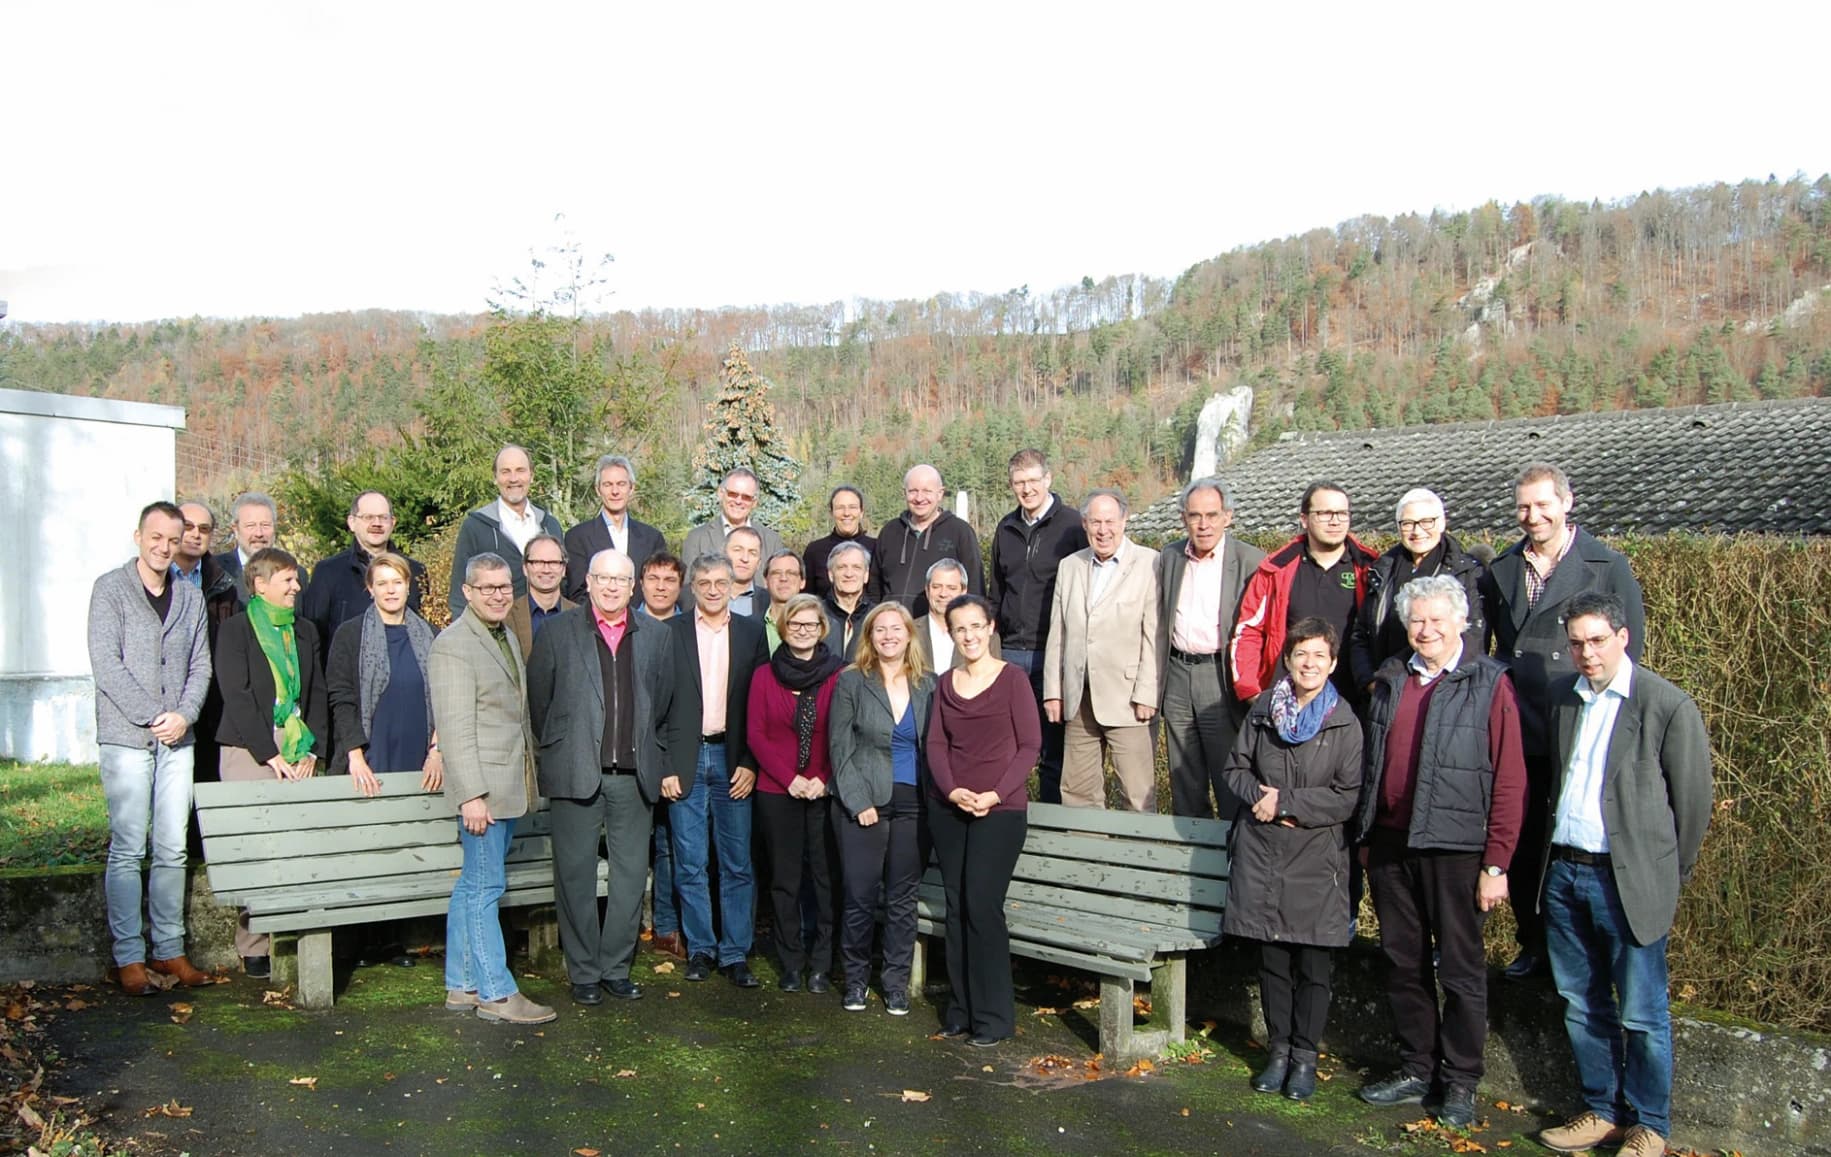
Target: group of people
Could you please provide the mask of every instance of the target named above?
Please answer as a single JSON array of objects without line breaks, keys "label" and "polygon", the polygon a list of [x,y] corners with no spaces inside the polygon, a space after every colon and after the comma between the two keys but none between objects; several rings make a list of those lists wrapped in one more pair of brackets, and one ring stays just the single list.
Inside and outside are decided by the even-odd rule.
[{"label": "group of people", "polygon": [[[1519,979],[1549,968],[1564,999],[1588,1112],[1544,1137],[1556,1149],[1616,1140],[1645,1153],[1668,1131],[1671,1052],[1664,939],[1710,814],[1709,750],[1695,704],[1637,662],[1645,631],[1640,592],[1625,559],[1569,522],[1574,495],[1555,466],[1527,467],[1513,488],[1522,538],[1487,561],[1449,536],[1440,496],[1417,488],[1397,503],[1398,545],[1377,556],[1353,538],[1348,492],[1320,481],[1301,494],[1298,537],[1269,556],[1231,535],[1234,496],[1219,478],[1196,479],[1179,496],[1185,536],[1155,552],[1130,540],[1125,496],[1103,488],[1068,506],[1040,451],[1020,450],[1008,463],[1015,508],[995,525],[985,557],[929,464],[906,473],[903,513],[871,535],[856,487],[831,493],[832,530],[798,554],[753,517],[761,485],[743,468],[720,480],[717,513],[671,554],[662,533],[633,517],[635,465],[610,454],[595,469],[600,511],[569,530],[533,503],[530,458],[511,445],[494,462],[498,499],[466,514],[457,538],[445,631],[417,615],[425,568],[393,551],[387,496],[358,495],[348,518],[353,544],[306,575],[274,541],[273,503],[254,493],[235,504],[235,549],[212,557],[209,509],[155,502],[141,514],[135,560],[98,580],[89,618],[103,772],[112,823],[107,892],[121,986],[148,992],[147,968],[203,983],[183,954],[184,827],[194,751],[226,778],[310,776],[325,762],[371,794],[379,771],[415,771],[452,803],[464,855],[447,922],[446,1006],[494,1020],[536,1024],[556,1015],[516,990],[495,912],[515,821],[548,800],[560,934],[575,1002],[641,998],[630,971],[648,893],[656,948],[684,958],[686,979],[759,985],[749,966],[760,883],[785,991],[843,989],[844,1008],[866,1009],[874,943],[884,1009],[906,1014],[920,875],[932,857],[944,878],[950,996],[942,1031],[992,1046],[1015,1032],[1004,895],[1023,842],[1032,771],[1039,801],[1105,807],[1108,761],[1122,806],[1156,812],[1155,746],[1164,733],[1172,813],[1235,822],[1227,934],[1259,943],[1270,1058],[1253,1087],[1308,1098],[1330,997],[1330,950],[1351,940],[1363,870],[1378,920],[1403,1068],[1361,1091],[1374,1104],[1427,1100],[1446,1125],[1472,1121],[1486,1028],[1485,914],[1510,897],[1520,930]],[[151,959],[140,924],[142,859],[150,845]],[[244,929],[236,942],[250,973],[264,971],[266,948]],[[609,898],[598,904],[599,859],[608,858]]]}]

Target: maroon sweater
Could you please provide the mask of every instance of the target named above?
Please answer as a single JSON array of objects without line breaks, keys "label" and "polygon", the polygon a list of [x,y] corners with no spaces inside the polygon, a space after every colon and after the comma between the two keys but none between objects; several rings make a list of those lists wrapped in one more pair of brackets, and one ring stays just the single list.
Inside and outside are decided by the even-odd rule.
[{"label": "maroon sweater", "polygon": [[945,801],[952,791],[962,787],[975,792],[995,791],[1001,801],[993,810],[1027,810],[1027,779],[1041,752],[1042,742],[1040,718],[1027,675],[1006,663],[989,686],[973,698],[963,698],[954,691],[955,670],[942,673],[937,682],[927,742],[927,754],[934,795]]},{"label": "maroon sweater", "polygon": [[[1489,759],[1495,770],[1483,863],[1509,868],[1518,842],[1525,804],[1526,776],[1517,704],[1510,678],[1502,677],[1496,685],[1488,723]],[[1412,819],[1416,771],[1424,734],[1423,721],[1440,680],[1421,688],[1415,675],[1408,672],[1387,736],[1384,768],[1374,826],[1408,833]]]},{"label": "maroon sweater", "polygon": [[780,683],[768,665],[756,669],[749,687],[746,726],[750,754],[758,769],[757,790],[784,796],[797,773],[825,783],[830,777],[827,726],[837,673],[823,682],[816,693],[816,723],[809,763],[803,772],[796,769],[798,747],[794,725],[797,697]]}]

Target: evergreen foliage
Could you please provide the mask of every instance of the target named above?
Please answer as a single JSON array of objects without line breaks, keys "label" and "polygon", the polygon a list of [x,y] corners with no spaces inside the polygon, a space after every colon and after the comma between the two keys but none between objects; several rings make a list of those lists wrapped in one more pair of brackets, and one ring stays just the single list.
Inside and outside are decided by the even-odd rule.
[{"label": "evergreen foliage", "polygon": [[692,456],[696,483],[684,496],[691,522],[703,522],[717,515],[717,488],[729,471],[745,466],[757,475],[761,489],[754,518],[765,525],[778,526],[800,504],[802,464],[789,454],[776,427],[775,408],[768,395],[773,384],[754,369],[741,349],[733,344],[722,361],[720,393],[710,405],[702,440]]}]

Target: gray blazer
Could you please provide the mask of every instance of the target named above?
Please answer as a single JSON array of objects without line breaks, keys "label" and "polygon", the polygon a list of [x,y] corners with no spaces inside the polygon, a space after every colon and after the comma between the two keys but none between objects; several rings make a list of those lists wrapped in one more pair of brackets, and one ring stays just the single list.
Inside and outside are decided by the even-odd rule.
[{"label": "gray blazer", "polygon": [[[828,739],[833,787],[848,815],[854,817],[867,808],[888,806],[893,798],[894,779],[890,742],[895,725],[887,692],[879,678],[865,676],[855,667],[847,666],[836,681],[828,717]],[[926,779],[926,743],[935,678],[931,673],[911,685],[911,705],[917,730],[918,783]]]},{"label": "gray blazer", "polygon": [[[704,554],[724,555],[726,536],[723,531],[722,516],[716,516],[711,520],[694,527],[688,532],[683,542],[681,558],[689,570],[694,560]],[[785,548],[778,531],[753,521],[748,525],[757,532],[761,540],[761,554],[759,564],[759,577],[763,566],[772,555]],[[683,590],[683,598],[691,593]]]},{"label": "gray blazer", "polygon": [[[1667,934],[1675,915],[1681,886],[1693,870],[1713,809],[1712,765],[1707,733],[1696,703],[1678,687],[1643,667],[1635,666],[1629,695],[1617,714],[1606,757],[1602,806],[1613,875],[1633,938],[1644,946]],[[1551,727],[1557,763],[1550,801],[1542,863],[1549,865],[1549,841],[1583,704],[1576,692],[1577,674],[1556,680],[1551,689]]]},{"label": "gray blazer", "polygon": [[[149,727],[155,718],[170,710],[195,725],[211,685],[212,665],[202,595],[189,582],[168,578],[173,600],[163,624],[149,603],[137,571],[137,559],[99,576],[94,585],[87,619],[87,645],[94,682],[98,743],[151,750],[155,744]],[[193,733],[188,728],[177,746],[192,743]]]},{"label": "gray blazer", "polygon": [[[533,732],[537,739],[538,787],[543,797],[588,800],[599,790],[605,717],[605,695],[594,614],[588,605],[570,609],[545,626],[536,638],[528,667],[528,700]],[[632,613],[622,646],[633,646],[639,786],[648,802],[659,801],[661,780],[670,775],[680,776],[683,786],[690,785],[698,750],[699,704],[680,689],[674,670],[675,649],[663,623]]]},{"label": "gray blazer", "polygon": [[[1225,534],[1221,548],[1223,561],[1219,627],[1220,652],[1216,662],[1226,692],[1232,697],[1231,665],[1227,660],[1226,653],[1246,583],[1265,557],[1263,551],[1242,541],[1233,532]],[[1159,553],[1156,564],[1159,599],[1157,660],[1159,696],[1166,685],[1165,672],[1169,660],[1176,610],[1187,565],[1185,538],[1168,543]]]},{"label": "gray blazer", "polygon": [[467,610],[433,640],[427,672],[435,726],[444,760],[443,793],[454,815],[467,800],[484,797],[493,818],[517,818],[537,808],[532,739],[526,712],[526,668],[513,637],[509,636],[508,657],[480,619]]}]

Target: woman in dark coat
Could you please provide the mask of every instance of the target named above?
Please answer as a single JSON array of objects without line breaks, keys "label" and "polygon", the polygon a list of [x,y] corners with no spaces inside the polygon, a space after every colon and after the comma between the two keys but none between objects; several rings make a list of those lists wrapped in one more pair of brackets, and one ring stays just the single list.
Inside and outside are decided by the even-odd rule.
[{"label": "woman in dark coat", "polygon": [[397,553],[376,554],[366,568],[366,587],[372,602],[367,610],[341,625],[332,642],[326,676],[334,736],[331,774],[351,774],[356,793],[370,797],[381,791],[376,772],[419,771],[425,791],[440,790],[443,765],[433,728],[426,671],[435,631],[407,605],[413,588],[411,564]]},{"label": "woman in dark coat", "polygon": [[1429,489],[1415,488],[1404,493],[1395,510],[1400,541],[1379,558],[1369,570],[1362,604],[1355,617],[1347,647],[1353,685],[1370,691],[1378,669],[1389,658],[1410,651],[1406,628],[1392,609],[1397,592],[1411,579],[1444,574],[1458,579],[1468,596],[1471,617],[1463,634],[1465,654],[1477,655],[1486,653],[1486,628],[1477,584],[1486,567],[1481,559],[1466,551],[1446,530],[1445,508],[1440,497]]},{"label": "woman in dark coat", "polygon": [[1318,1049],[1330,999],[1331,949],[1350,942],[1348,821],[1356,809],[1360,787],[1362,742],[1359,722],[1330,682],[1340,644],[1332,625],[1312,616],[1290,627],[1283,646],[1284,676],[1254,702],[1223,772],[1228,787],[1251,806],[1234,821],[1226,935],[1261,941],[1261,999],[1268,1030],[1269,1064],[1251,1080],[1254,1089],[1304,1101],[1315,1091]]}]

